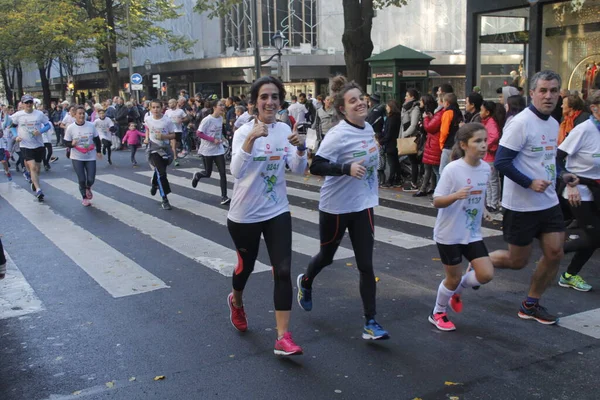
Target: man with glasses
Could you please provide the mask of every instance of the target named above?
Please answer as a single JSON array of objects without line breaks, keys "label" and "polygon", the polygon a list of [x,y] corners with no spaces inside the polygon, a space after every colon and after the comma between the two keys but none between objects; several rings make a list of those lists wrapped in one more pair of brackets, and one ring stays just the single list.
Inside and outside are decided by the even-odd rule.
[{"label": "man with glasses", "polygon": [[16,127],[18,136],[16,140],[19,144],[26,166],[29,171],[31,180],[31,188],[39,202],[44,201],[44,195],[41,189],[39,178],[40,169],[42,161],[45,155],[45,148],[42,134],[51,128],[48,118],[45,114],[40,111],[34,109],[34,101],[32,95],[24,95],[21,100],[24,109],[12,115],[12,126]]}]

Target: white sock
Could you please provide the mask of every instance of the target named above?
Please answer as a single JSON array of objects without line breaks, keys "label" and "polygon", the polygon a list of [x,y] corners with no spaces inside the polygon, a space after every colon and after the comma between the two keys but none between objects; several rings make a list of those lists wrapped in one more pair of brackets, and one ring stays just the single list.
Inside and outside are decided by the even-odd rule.
[{"label": "white sock", "polygon": [[470,271],[463,275],[460,283],[454,293],[457,294],[461,294],[463,290],[467,288],[471,288],[475,286],[481,286],[481,283],[477,281],[475,272],[472,268]]},{"label": "white sock", "polygon": [[434,313],[446,312],[446,310],[449,300],[454,293],[455,292],[445,287],[443,280],[439,285],[436,300],[436,304],[434,308]]}]

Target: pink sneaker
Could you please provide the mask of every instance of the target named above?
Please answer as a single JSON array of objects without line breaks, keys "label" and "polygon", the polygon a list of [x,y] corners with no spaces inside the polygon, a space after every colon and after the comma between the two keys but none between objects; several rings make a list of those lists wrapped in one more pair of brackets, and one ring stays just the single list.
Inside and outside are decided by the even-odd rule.
[{"label": "pink sneaker", "polygon": [[82,205],[86,207],[87,207],[91,206],[91,202],[86,198],[84,200],[83,198]]},{"label": "pink sneaker", "polygon": [[290,332],[286,332],[281,339],[278,339],[275,343],[274,354],[280,356],[301,355],[304,353],[301,347],[295,344],[293,340]]},{"label": "pink sneaker", "polygon": [[463,308],[463,305],[460,294],[453,294],[449,301],[449,305],[452,310],[456,313],[461,313]]},{"label": "pink sneaker", "polygon": [[446,313],[437,313],[431,314],[428,318],[429,322],[436,326],[439,330],[444,331],[454,331],[456,328],[454,324],[449,320]]},{"label": "pink sneaker", "polygon": [[238,331],[243,332],[247,331],[248,326],[245,312],[243,306],[238,308],[234,306],[232,301],[233,297],[233,293],[229,293],[227,300],[230,311],[230,320],[232,324]]},{"label": "pink sneaker", "polygon": [[93,198],[93,194],[91,190],[91,188],[86,188],[86,199],[91,200]]}]

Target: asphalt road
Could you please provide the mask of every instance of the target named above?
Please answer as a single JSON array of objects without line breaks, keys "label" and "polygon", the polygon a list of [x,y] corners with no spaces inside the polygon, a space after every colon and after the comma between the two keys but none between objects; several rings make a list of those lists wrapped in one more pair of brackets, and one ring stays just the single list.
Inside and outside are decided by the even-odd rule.
[{"label": "asphalt road", "polygon": [[[222,216],[227,207],[220,206],[216,179],[201,180],[200,190],[191,189],[189,169],[201,165],[197,157],[187,157],[179,168],[169,168],[173,178],[172,212],[160,209],[159,200],[148,196],[149,181],[142,151],[138,153],[139,168],[130,167],[128,152],[115,152],[112,167],[100,160],[93,207],[83,208],[75,196],[77,179],[63,151],[57,150],[60,159],[43,178],[46,204],[36,205],[23,177],[17,174],[10,185],[0,174],[0,234],[11,261],[8,278],[0,282],[0,399],[272,399],[597,399],[600,351],[598,318],[592,316],[584,334],[562,326],[547,326],[517,318],[518,305],[526,293],[534,263],[522,271],[496,271],[495,279],[480,290],[465,292],[463,314],[450,315],[458,330],[450,333],[438,331],[427,321],[443,271],[429,225],[436,212],[424,199],[413,203],[409,195],[390,190],[382,194],[382,207],[376,210],[376,230],[380,235],[375,247],[379,322],[392,334],[389,341],[367,342],[361,338],[363,319],[358,287],[358,277],[353,258],[340,258],[318,276],[314,288],[314,310],[307,314],[294,303],[291,326],[294,338],[305,350],[303,357],[279,358],[273,355],[275,332],[272,295],[272,276],[266,271],[254,273],[244,295],[250,330],[242,335],[231,327],[226,300],[235,253]],[[293,281],[318,249],[318,226],[311,221],[317,215],[316,180],[298,177],[289,182],[294,227]],[[541,302],[562,318],[599,308],[600,292],[582,293],[552,285]],[[591,286],[600,287],[597,256],[581,272]],[[485,241],[490,250],[505,247],[495,223]],[[263,243],[259,259],[268,271],[269,259]],[[352,251],[347,236],[341,246]]]}]

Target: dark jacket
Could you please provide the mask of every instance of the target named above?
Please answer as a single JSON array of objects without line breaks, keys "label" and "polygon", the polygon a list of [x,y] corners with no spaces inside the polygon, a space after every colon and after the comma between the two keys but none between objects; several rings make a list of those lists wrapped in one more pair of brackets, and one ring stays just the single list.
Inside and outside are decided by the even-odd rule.
[{"label": "dark jacket", "polygon": [[580,115],[574,120],[574,126],[576,126],[586,121],[590,118],[590,113],[586,112],[587,111],[582,111]]},{"label": "dark jacket", "polygon": [[373,128],[375,133],[382,133],[383,131],[384,120],[385,112],[385,104],[379,104],[371,109],[368,114],[366,120]]},{"label": "dark jacket", "polygon": [[128,115],[129,111],[127,107],[124,105],[117,105],[115,108],[115,122],[120,125],[127,125],[128,123]]},{"label": "dark jacket", "polygon": [[397,147],[397,140],[399,136],[401,127],[401,114],[392,114],[388,116],[388,117],[384,125],[380,143],[384,146],[385,152],[389,154],[393,154],[398,152]]}]

